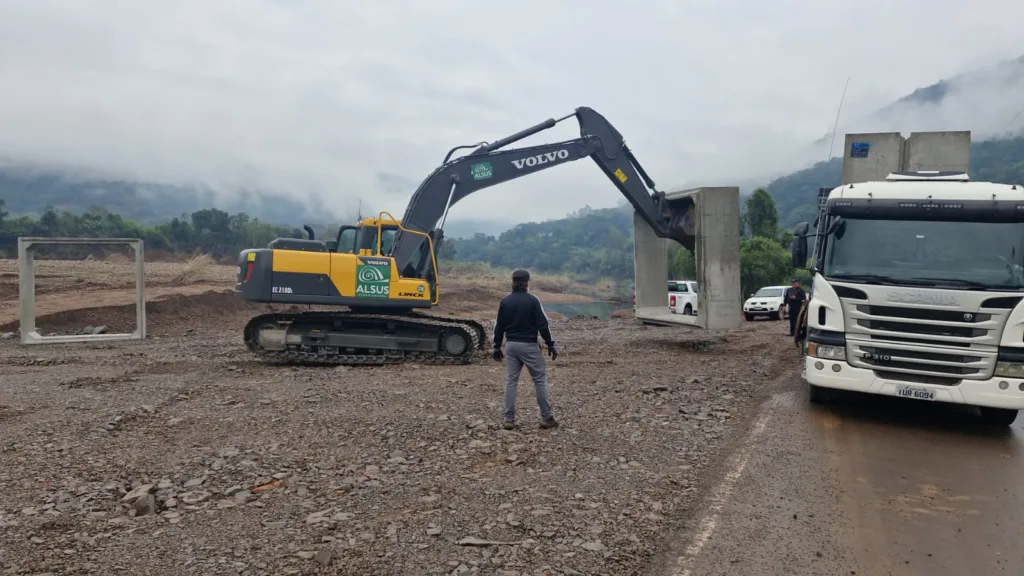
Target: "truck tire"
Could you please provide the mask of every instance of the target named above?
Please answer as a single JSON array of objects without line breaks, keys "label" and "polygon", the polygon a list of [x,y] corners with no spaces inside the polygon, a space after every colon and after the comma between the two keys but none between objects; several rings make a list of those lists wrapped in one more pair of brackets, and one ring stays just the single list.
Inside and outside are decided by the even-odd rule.
[{"label": "truck tire", "polygon": [[684,314],[687,315],[693,315],[692,307],[691,304],[686,304],[684,308]]},{"label": "truck tire", "polygon": [[746,313],[744,315],[746,321],[753,321],[754,317],[753,315]]},{"label": "truck tire", "polygon": [[1012,409],[985,407],[979,407],[983,421],[989,426],[1003,427],[1010,426],[1016,419],[1018,415],[1018,410]]}]

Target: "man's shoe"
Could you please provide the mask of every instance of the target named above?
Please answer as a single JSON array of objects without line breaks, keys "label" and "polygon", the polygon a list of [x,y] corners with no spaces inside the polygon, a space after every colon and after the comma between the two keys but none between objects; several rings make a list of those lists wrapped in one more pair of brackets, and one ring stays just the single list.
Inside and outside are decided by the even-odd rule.
[{"label": "man's shoe", "polygon": [[559,425],[559,423],[553,416],[548,419],[540,423],[539,427],[543,429],[557,428]]},{"label": "man's shoe", "polygon": [[514,428],[514,422],[512,421],[504,421],[503,425],[503,429],[508,430],[513,430]]}]

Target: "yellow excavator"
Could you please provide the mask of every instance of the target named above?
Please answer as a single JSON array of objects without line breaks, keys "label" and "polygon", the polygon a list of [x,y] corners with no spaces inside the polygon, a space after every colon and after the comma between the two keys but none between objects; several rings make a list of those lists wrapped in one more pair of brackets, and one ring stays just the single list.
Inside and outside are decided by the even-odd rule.
[{"label": "yellow excavator", "polygon": [[[439,304],[436,252],[443,239],[443,226],[451,206],[475,191],[590,156],[660,237],[673,239],[693,251],[695,234],[692,199],[669,201],[646,174],[614,126],[592,108],[582,107],[559,119],[551,119],[495,142],[455,147],[416,190],[400,222],[386,212],[339,229],[335,240],[319,241],[307,225],[308,239],[277,238],[265,248],[241,251],[235,293],[251,302],[348,307],[343,310],[267,313],[252,318],[244,328],[244,343],[261,358],[292,363],[356,365],[413,361],[425,364],[463,364],[482,356],[488,341],[485,327],[474,320],[433,315],[423,312]],[[580,138],[523,148],[502,149],[512,143],[552,127],[574,116],[580,125]],[[455,151],[473,148],[471,153],[452,159]]]}]

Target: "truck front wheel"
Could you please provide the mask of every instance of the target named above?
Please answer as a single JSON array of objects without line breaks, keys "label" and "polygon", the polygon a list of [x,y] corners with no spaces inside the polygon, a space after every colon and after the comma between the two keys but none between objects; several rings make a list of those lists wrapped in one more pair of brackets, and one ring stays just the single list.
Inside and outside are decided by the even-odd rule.
[{"label": "truck front wheel", "polygon": [[1016,419],[1018,415],[1018,410],[1012,409],[985,407],[980,407],[981,416],[984,422],[989,425],[1001,427],[1010,426]]}]

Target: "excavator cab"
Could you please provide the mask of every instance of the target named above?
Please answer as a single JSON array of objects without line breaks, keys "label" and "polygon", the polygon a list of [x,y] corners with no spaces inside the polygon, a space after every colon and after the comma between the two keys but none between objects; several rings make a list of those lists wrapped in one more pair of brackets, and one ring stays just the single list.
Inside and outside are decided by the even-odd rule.
[{"label": "excavator cab", "polygon": [[[327,243],[327,249],[333,252],[385,258],[389,257],[401,228],[401,224],[391,218],[364,218],[359,224],[340,227],[335,241]],[[437,301],[437,275],[433,265],[435,261],[438,242],[431,243],[424,239],[415,254],[412,262],[399,272],[402,278],[415,278],[427,280],[430,285],[431,300]],[[422,263],[423,274],[417,272],[417,267],[412,263]],[[430,258],[429,248],[434,245],[434,258]],[[431,235],[432,239],[438,237],[436,233]]]},{"label": "excavator cab", "polygon": [[343,226],[339,228],[335,242],[327,242],[328,249],[333,252],[348,254],[356,254],[366,256],[387,256],[394,242],[394,238],[399,229],[398,223],[391,221],[374,218],[367,218],[354,225]]}]

